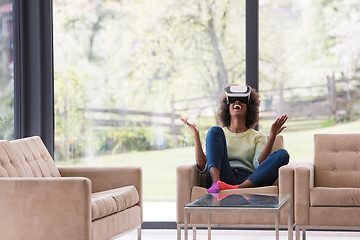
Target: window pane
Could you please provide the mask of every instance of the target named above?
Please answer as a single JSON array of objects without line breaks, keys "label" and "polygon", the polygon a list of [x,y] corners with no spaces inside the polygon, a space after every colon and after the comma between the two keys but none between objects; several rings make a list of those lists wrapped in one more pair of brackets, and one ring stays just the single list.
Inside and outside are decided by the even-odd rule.
[{"label": "window pane", "polygon": [[360,106],[359,94],[360,86],[360,45],[356,43],[360,42],[360,5],[358,0],[341,1],[337,0],[326,1],[310,0],[302,1],[280,0],[261,0],[260,5],[260,87],[262,99],[262,107],[260,129],[264,131],[268,131],[275,117],[285,113],[291,115],[284,134],[286,147],[290,153],[292,161],[313,161],[313,133],[335,133],[360,132],[359,120]]},{"label": "window pane", "polygon": [[14,85],[13,62],[13,19],[12,0],[0,0],[0,52],[1,56],[0,61],[0,139],[5,139],[9,140],[14,138]]},{"label": "window pane", "polygon": [[54,0],[55,101],[56,140],[55,158],[58,164],[85,165],[139,165],[143,167],[145,201],[175,201],[175,172],[177,165],[194,161],[193,134],[177,119],[181,116],[196,122],[200,129],[202,137],[210,126],[216,123],[215,116],[219,94],[228,82],[245,83],[244,27],[244,1],[204,1],[152,0],[120,1]]}]

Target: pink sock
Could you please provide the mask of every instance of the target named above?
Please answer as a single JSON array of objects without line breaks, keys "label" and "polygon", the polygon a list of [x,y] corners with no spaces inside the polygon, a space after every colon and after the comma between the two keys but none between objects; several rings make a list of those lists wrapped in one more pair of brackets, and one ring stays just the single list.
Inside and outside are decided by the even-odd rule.
[{"label": "pink sock", "polygon": [[217,184],[220,189],[221,190],[236,189],[240,188],[237,186],[239,185],[232,185],[226,184],[226,183],[221,181],[217,181]]},{"label": "pink sock", "polygon": [[220,192],[220,188],[219,188],[217,183],[219,182],[217,181],[215,182],[213,182],[212,186],[206,191],[209,193],[215,193],[215,194]]}]

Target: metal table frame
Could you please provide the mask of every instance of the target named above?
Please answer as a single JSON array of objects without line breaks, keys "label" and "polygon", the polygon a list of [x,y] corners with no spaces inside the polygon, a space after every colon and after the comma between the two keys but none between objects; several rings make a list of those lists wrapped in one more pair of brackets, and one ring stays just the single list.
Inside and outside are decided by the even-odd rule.
[{"label": "metal table frame", "polygon": [[[288,204],[288,226],[287,224],[288,232],[288,240],[293,240],[293,226],[291,223],[291,199],[289,194],[281,205],[276,208],[254,207],[223,207],[219,206],[213,207],[196,207],[194,206],[190,207],[184,206],[184,224],[185,240],[188,240],[188,221],[190,213],[208,213],[208,223],[204,226],[207,226],[208,232],[208,240],[211,240],[211,226],[218,227],[224,227],[222,226],[231,227],[235,227],[244,226],[240,224],[238,225],[231,224],[227,225],[221,224],[211,224],[211,213],[220,213],[233,212],[244,213],[265,214],[267,213],[275,215],[275,228],[276,240],[279,240],[279,220],[280,210],[284,208]],[[196,226],[202,227],[205,224],[191,224],[193,227],[193,239],[196,239]],[[255,225],[251,225],[252,227]]]}]

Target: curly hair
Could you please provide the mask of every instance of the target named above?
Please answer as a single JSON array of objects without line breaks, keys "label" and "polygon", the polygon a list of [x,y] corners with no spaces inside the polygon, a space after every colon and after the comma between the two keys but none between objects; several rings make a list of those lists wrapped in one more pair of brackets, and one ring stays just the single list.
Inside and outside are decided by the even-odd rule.
[{"label": "curly hair", "polygon": [[[260,98],[259,93],[255,91],[252,87],[250,97],[250,103],[247,104],[246,123],[245,122],[246,127],[251,128],[252,128],[258,123],[259,119],[259,114]],[[221,123],[222,127],[228,127],[230,124],[230,119],[229,106],[226,102],[226,96],[224,92],[220,98],[220,104],[217,116],[220,123]]]}]

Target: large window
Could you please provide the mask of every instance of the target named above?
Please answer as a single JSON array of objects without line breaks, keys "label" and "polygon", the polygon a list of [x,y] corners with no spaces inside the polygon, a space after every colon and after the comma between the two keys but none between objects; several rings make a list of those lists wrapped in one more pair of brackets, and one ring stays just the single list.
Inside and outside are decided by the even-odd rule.
[{"label": "large window", "polygon": [[217,109],[218,97],[227,83],[245,84],[245,1],[171,0],[167,1],[155,0],[120,1],[101,0],[97,1],[83,0],[53,0],[54,13],[55,107],[55,159],[58,164],[83,165],[138,165],[143,167],[144,201],[175,201],[175,170],[178,165],[194,161],[193,136],[178,118],[181,116],[197,123],[203,136],[210,126],[216,124],[215,113]]},{"label": "large window", "polygon": [[259,45],[259,82],[262,99],[262,107],[260,129],[266,132],[275,117],[285,113],[290,115],[288,127],[284,132],[286,148],[290,151],[291,161],[313,161],[313,134],[318,133],[358,133],[360,129],[359,119],[360,111],[360,101],[359,97],[360,85],[360,45],[356,43],[360,42],[360,5],[358,0],[343,1],[337,0],[320,1],[316,0],[295,1],[289,0],[261,0],[259,7],[259,32],[260,36]]},{"label": "large window", "polygon": [[[142,0],[130,1],[95,0],[53,0],[54,29],[55,159],[58,165],[138,165],[144,168],[144,197],[146,201],[175,202],[175,170],[178,165],[194,161],[193,136],[177,119],[181,116],[197,123],[203,137],[211,125],[215,125],[218,95],[228,83],[245,84],[245,1],[209,1],[201,0],[179,1]],[[339,133],[359,131],[360,101],[359,97],[360,83],[360,39],[360,6],[357,0],[342,1],[336,0],[323,1],[313,0],[296,1],[288,0],[259,0],[259,83],[262,102],[259,129],[266,134],[277,116],[286,113],[291,117],[284,132],[285,144],[291,156],[291,161],[313,161],[313,133]]]},{"label": "large window", "polygon": [[12,0],[1,0],[0,3],[0,68],[0,139],[14,139],[14,91],[13,56],[13,17]]}]

